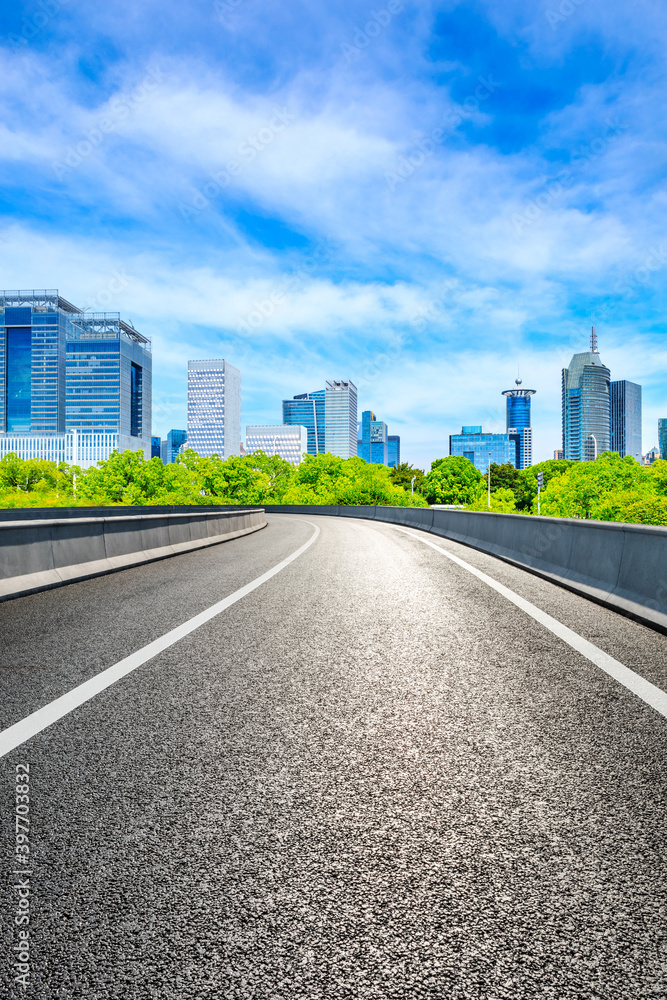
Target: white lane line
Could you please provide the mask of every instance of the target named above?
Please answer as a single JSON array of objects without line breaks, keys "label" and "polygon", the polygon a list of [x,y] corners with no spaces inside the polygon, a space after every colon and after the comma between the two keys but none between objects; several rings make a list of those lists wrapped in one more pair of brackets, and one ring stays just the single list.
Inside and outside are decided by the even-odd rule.
[{"label": "white lane line", "polygon": [[304,553],[320,535],[320,529],[312,522],[307,522],[315,531],[307,542],[285,559],[251,582],[174,629],[38,710],[0,733],[0,758],[30,739],[157,655],[249,594],[276,575]]},{"label": "white lane line", "polygon": [[482,581],[502,595],[625,687],[662,715],[667,717],[667,693],[651,683],[540,609],[465,561],[443,549],[438,545],[410,531],[396,527],[395,529],[429,546]]}]

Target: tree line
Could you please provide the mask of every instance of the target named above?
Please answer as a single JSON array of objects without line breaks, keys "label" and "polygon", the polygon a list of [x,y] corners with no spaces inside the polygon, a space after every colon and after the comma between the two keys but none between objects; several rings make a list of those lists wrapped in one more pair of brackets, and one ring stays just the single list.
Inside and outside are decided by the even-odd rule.
[{"label": "tree line", "polygon": [[252,505],[273,504],[313,504],[403,506],[451,505],[471,510],[537,515],[538,473],[542,473],[544,486],[540,498],[541,515],[667,525],[667,460],[644,467],[630,457],[606,451],[593,462],[546,461],[520,471],[509,464],[491,466],[490,505],[487,480],[468,459],[455,456],[434,460],[428,473],[404,462],[395,469],[367,463],[360,458],[342,459],[331,454],[307,455],[299,466],[261,452],[239,458],[202,457],[187,449],[174,464],[163,464],[159,458],[147,460],[137,452],[113,453],[109,459],[83,471],[76,466],[36,460],[23,461],[11,453],[0,461],[0,507],[226,504]]}]

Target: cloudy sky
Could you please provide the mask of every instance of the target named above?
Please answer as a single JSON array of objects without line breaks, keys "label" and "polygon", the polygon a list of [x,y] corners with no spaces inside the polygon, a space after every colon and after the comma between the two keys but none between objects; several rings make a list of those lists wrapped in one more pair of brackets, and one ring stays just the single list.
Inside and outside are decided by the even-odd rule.
[{"label": "cloudy sky", "polygon": [[483,0],[358,3],[314,0],[159,0],[33,0],[3,6],[0,148],[2,179],[0,238],[1,288],[54,288],[81,308],[116,310],[154,341],[154,434],[185,425],[186,362],[192,358],[225,357],[242,370],[243,423],[281,422],[281,398],[320,387],[327,377],[350,378],[358,385],[360,409],[373,409],[402,439],[403,458],[424,467],[447,452],[448,435],[465,423],[504,430],[503,390],[512,386],[519,366],[524,385],[533,388],[535,458],[549,458],[560,441],[560,370],[588,342],[591,310],[595,309],[602,358],[615,377],[639,381],[644,387],[644,451],[656,443],[658,416],[667,416],[665,119],[667,10],[661,0]]}]

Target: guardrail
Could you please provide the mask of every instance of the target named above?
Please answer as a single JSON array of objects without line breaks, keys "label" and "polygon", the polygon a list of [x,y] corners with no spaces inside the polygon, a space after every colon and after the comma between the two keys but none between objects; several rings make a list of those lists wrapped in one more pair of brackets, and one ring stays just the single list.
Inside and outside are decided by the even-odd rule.
[{"label": "guardrail", "polygon": [[0,600],[5,600],[208,546],[248,534],[266,526],[265,510],[214,509],[197,507],[175,512],[154,512],[157,508],[144,508],[136,515],[137,508],[100,508],[102,515],[80,508],[57,508],[26,511],[4,510],[0,519]]},{"label": "guardrail", "polygon": [[409,526],[451,539],[500,558],[661,631],[667,633],[667,528],[624,523],[426,508],[266,505],[267,513],[295,513],[366,518]]}]

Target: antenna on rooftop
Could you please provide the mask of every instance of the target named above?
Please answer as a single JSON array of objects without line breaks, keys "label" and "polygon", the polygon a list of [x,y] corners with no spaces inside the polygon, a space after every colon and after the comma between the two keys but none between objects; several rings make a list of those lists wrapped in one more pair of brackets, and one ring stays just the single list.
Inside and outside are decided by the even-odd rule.
[{"label": "antenna on rooftop", "polygon": [[595,323],[594,311],[592,311],[591,316],[591,353],[599,353]]}]

